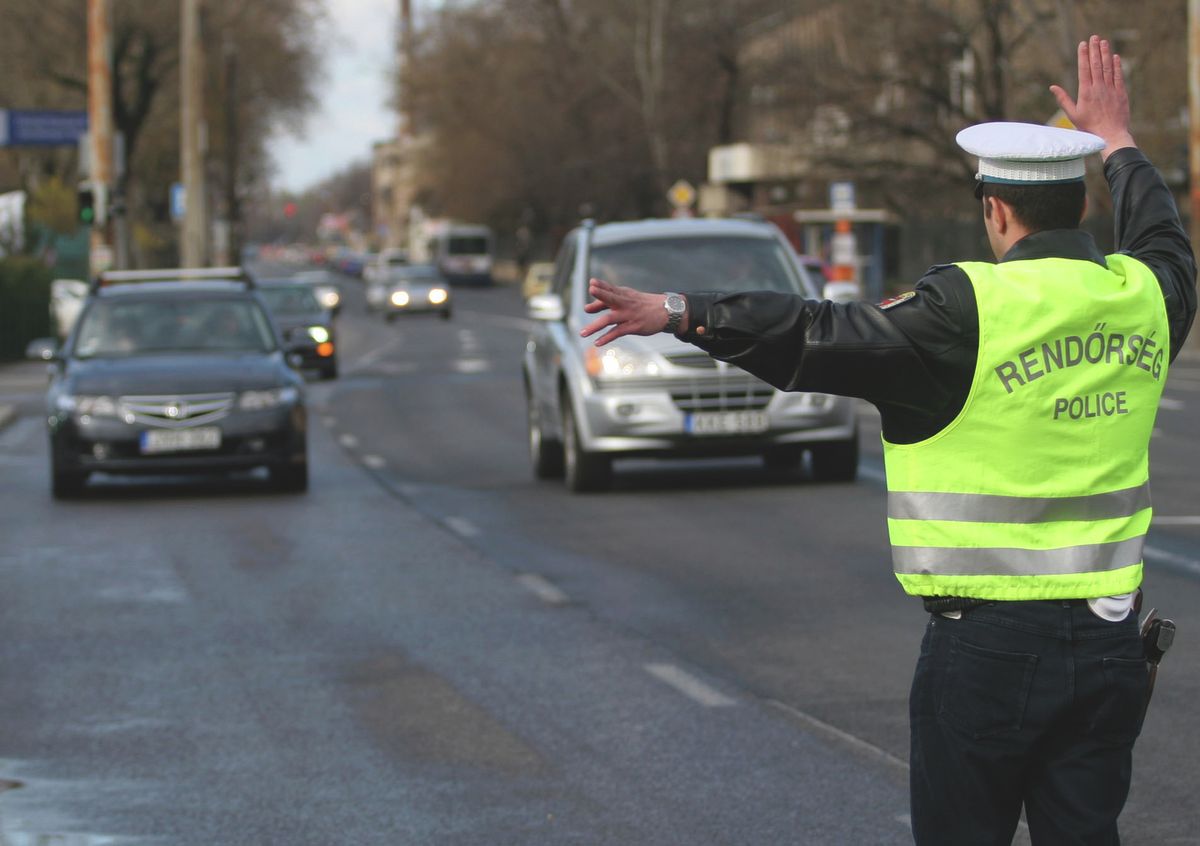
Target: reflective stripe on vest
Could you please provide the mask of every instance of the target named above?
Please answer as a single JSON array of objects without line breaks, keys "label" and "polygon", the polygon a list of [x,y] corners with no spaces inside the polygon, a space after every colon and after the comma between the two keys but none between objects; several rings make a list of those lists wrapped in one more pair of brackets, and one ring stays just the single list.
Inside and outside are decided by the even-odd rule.
[{"label": "reflective stripe on vest", "polygon": [[960,264],[975,292],[979,321],[977,364],[969,395],[957,418],[933,437],[915,444],[883,444],[889,496],[888,521],[896,577],[908,593],[924,595],[952,595],[1009,600],[1095,597],[1130,592],[1141,582],[1143,541],[1151,519],[1147,449],[1166,372],[1169,331],[1161,290],[1151,271],[1138,260],[1116,254],[1106,258],[1107,267],[1085,260],[1049,259]]}]

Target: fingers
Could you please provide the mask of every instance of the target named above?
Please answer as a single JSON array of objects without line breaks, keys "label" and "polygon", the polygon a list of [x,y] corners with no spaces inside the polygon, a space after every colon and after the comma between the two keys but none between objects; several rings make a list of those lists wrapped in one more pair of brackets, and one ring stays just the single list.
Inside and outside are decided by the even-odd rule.
[{"label": "fingers", "polygon": [[1117,54],[1113,54],[1113,80],[1114,86],[1118,93],[1124,96],[1126,95],[1125,82],[1123,73],[1121,57]]},{"label": "fingers", "polygon": [[1101,52],[1100,38],[1094,34],[1089,40],[1088,45],[1088,49],[1090,72],[1090,80],[1092,85],[1101,85],[1104,80],[1103,63]]},{"label": "fingers", "polygon": [[1110,88],[1113,84],[1113,60],[1110,41],[1105,40],[1101,40],[1099,44],[1101,63],[1101,68],[1105,85]]},{"label": "fingers", "polygon": [[1090,64],[1088,43],[1085,41],[1080,41],[1077,50],[1079,95],[1082,97],[1085,88],[1090,88],[1091,84],[1091,68]]},{"label": "fingers", "polygon": [[580,337],[588,337],[602,330],[611,325],[611,316],[606,316],[597,319],[580,330]]},{"label": "fingers", "polygon": [[1051,85],[1050,90],[1056,99],[1063,111],[1070,120],[1075,124],[1075,117],[1076,103],[1064,89],[1057,85]]}]

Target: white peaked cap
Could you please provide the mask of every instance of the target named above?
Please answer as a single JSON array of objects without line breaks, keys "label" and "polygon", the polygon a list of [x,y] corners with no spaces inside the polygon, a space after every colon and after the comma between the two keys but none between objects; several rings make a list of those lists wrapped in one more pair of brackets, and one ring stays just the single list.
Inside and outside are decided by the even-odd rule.
[{"label": "white peaked cap", "polygon": [[982,182],[1019,184],[1081,181],[1085,174],[1085,157],[1104,149],[1105,141],[1094,134],[1077,130],[1019,122],[992,122],[971,126],[959,132],[956,138],[958,145],[968,153],[979,157],[977,179]]}]

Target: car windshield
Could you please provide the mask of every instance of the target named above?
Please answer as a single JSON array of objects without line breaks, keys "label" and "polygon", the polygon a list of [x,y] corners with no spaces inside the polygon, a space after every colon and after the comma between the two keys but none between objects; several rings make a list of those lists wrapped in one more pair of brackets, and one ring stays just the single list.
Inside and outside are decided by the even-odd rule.
[{"label": "car windshield", "polygon": [[263,287],[259,292],[271,313],[279,315],[298,315],[318,313],[322,310],[311,287],[301,285],[293,286]]},{"label": "car windshield", "polygon": [[264,312],[255,302],[246,300],[189,298],[130,300],[102,300],[95,302],[82,319],[74,349],[76,357],[84,358],[154,354],[190,351],[236,352],[267,352],[275,348],[274,337]]},{"label": "car windshield", "polygon": [[448,255],[481,255],[488,253],[488,243],[485,237],[453,236],[448,238],[446,251]]},{"label": "car windshield", "polygon": [[692,237],[657,238],[593,247],[589,275],[613,283],[651,292],[668,291],[680,292],[765,290],[808,295],[783,246],[773,239],[732,236],[696,236]]}]

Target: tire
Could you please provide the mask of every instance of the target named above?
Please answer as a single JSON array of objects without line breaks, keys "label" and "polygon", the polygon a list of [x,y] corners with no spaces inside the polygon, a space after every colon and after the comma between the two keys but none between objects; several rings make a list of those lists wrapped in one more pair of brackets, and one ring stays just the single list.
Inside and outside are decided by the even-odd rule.
[{"label": "tire", "polygon": [[284,464],[272,466],[269,471],[271,483],[276,490],[286,493],[302,493],[307,491],[309,482],[307,461],[299,464]]},{"label": "tire", "polygon": [[564,455],[562,443],[555,439],[549,439],[544,436],[541,424],[541,416],[536,403],[531,393],[527,391],[527,419],[529,451],[535,479],[553,479],[562,478],[564,474]]},{"label": "tire", "polygon": [[804,448],[799,445],[774,446],[766,450],[762,457],[764,466],[769,472],[788,473],[794,472],[799,469],[803,462]]},{"label": "tire", "polygon": [[564,475],[567,488],[574,493],[606,490],[611,483],[612,469],[611,459],[605,455],[586,451],[582,446],[569,396],[564,394],[562,401]]},{"label": "tire", "polygon": [[857,474],[859,454],[858,439],[855,437],[846,441],[831,443],[817,446],[812,449],[812,466],[814,478],[820,481],[837,482],[855,481]]},{"label": "tire", "polygon": [[51,480],[51,491],[53,498],[61,500],[66,499],[73,499],[82,495],[89,473],[77,471],[60,471],[52,465]]}]

